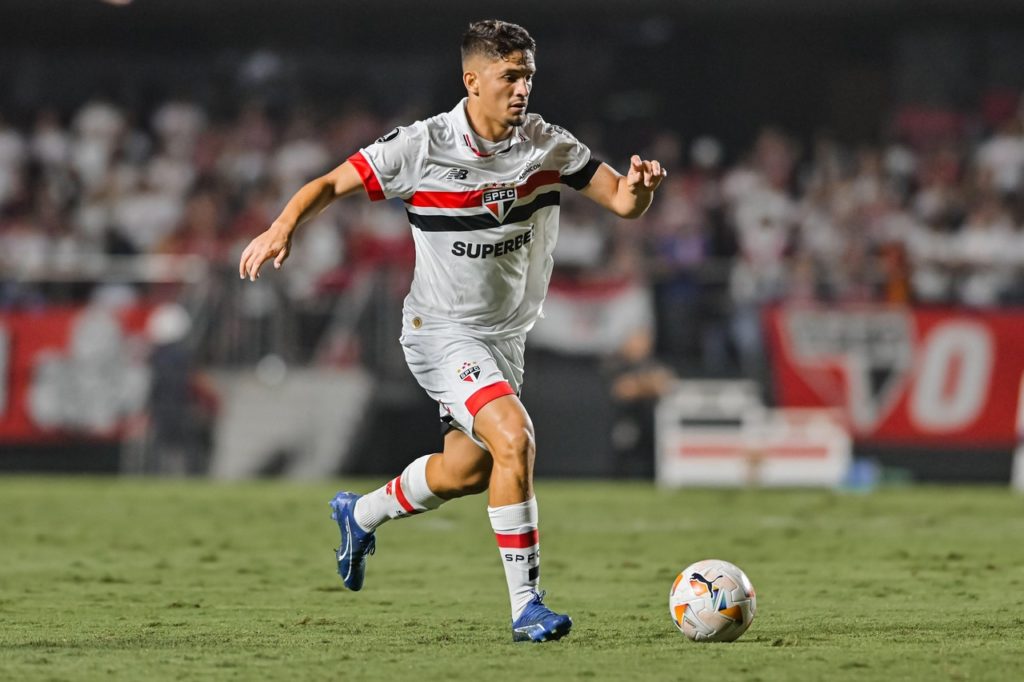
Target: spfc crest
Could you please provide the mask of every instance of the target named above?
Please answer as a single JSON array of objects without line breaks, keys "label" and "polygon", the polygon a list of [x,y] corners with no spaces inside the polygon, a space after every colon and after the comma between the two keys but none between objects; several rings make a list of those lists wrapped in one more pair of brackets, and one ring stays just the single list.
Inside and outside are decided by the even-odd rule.
[{"label": "spfc crest", "polygon": [[482,199],[483,206],[493,214],[500,224],[503,223],[509,211],[515,202],[517,195],[516,189],[513,187],[507,188],[491,189],[483,192]]},{"label": "spfc crest", "polygon": [[478,379],[481,372],[479,364],[472,362],[465,362],[460,369],[459,377],[462,381],[472,383]]}]

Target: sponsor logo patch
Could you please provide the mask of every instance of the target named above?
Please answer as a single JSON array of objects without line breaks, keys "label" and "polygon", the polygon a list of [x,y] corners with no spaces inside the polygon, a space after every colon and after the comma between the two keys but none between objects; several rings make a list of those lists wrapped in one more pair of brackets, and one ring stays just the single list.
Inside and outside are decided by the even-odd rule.
[{"label": "sponsor logo patch", "polygon": [[518,251],[531,243],[533,238],[533,225],[530,225],[529,229],[505,240],[493,243],[487,243],[465,242],[460,240],[454,241],[451,253],[456,256],[467,257],[473,259],[486,259],[492,257],[497,258]]},{"label": "sponsor logo patch", "polygon": [[529,166],[518,176],[517,180],[522,181],[526,179],[532,172],[540,168],[540,164],[535,163]]}]

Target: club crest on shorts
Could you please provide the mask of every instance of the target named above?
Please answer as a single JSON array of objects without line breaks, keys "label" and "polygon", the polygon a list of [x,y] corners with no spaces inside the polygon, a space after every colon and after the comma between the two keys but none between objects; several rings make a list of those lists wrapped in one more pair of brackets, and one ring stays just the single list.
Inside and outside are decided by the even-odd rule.
[{"label": "club crest on shorts", "polygon": [[478,379],[481,372],[479,364],[472,362],[464,362],[459,372],[459,377],[462,381],[472,383]]},{"label": "club crest on shorts", "polygon": [[482,199],[483,206],[486,208],[495,216],[499,223],[503,222],[509,211],[515,202],[517,195],[516,188],[512,187],[506,188],[499,188],[487,190],[483,192]]}]

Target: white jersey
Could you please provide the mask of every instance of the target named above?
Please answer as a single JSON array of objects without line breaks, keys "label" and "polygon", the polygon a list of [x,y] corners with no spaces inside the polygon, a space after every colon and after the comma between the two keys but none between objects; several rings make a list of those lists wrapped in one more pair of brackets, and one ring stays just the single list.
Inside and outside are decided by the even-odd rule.
[{"label": "white jersey", "polygon": [[392,131],[350,157],[372,201],[398,197],[404,201],[417,250],[413,283],[403,308],[403,333],[444,333],[457,326],[480,338],[507,338],[527,333],[540,315],[553,264],[552,254],[557,237],[561,183],[581,190],[592,178],[600,163],[591,159],[590,150],[565,130],[532,113],[510,138],[495,144],[478,138],[468,123],[465,98],[451,111]]}]

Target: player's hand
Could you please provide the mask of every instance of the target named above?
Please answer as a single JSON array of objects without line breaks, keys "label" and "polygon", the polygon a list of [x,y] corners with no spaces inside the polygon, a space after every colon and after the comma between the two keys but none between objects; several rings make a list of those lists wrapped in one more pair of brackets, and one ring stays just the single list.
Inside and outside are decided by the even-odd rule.
[{"label": "player's hand", "polygon": [[290,253],[291,239],[291,232],[271,225],[270,228],[253,239],[244,250],[240,258],[239,269],[240,278],[244,280],[247,276],[251,281],[255,281],[259,276],[259,270],[266,261],[273,259],[275,269],[280,269]]},{"label": "player's hand", "polygon": [[630,163],[630,167],[626,177],[627,185],[630,191],[635,194],[645,192],[649,193],[655,191],[667,174],[658,160],[643,160],[639,155],[632,155]]}]

